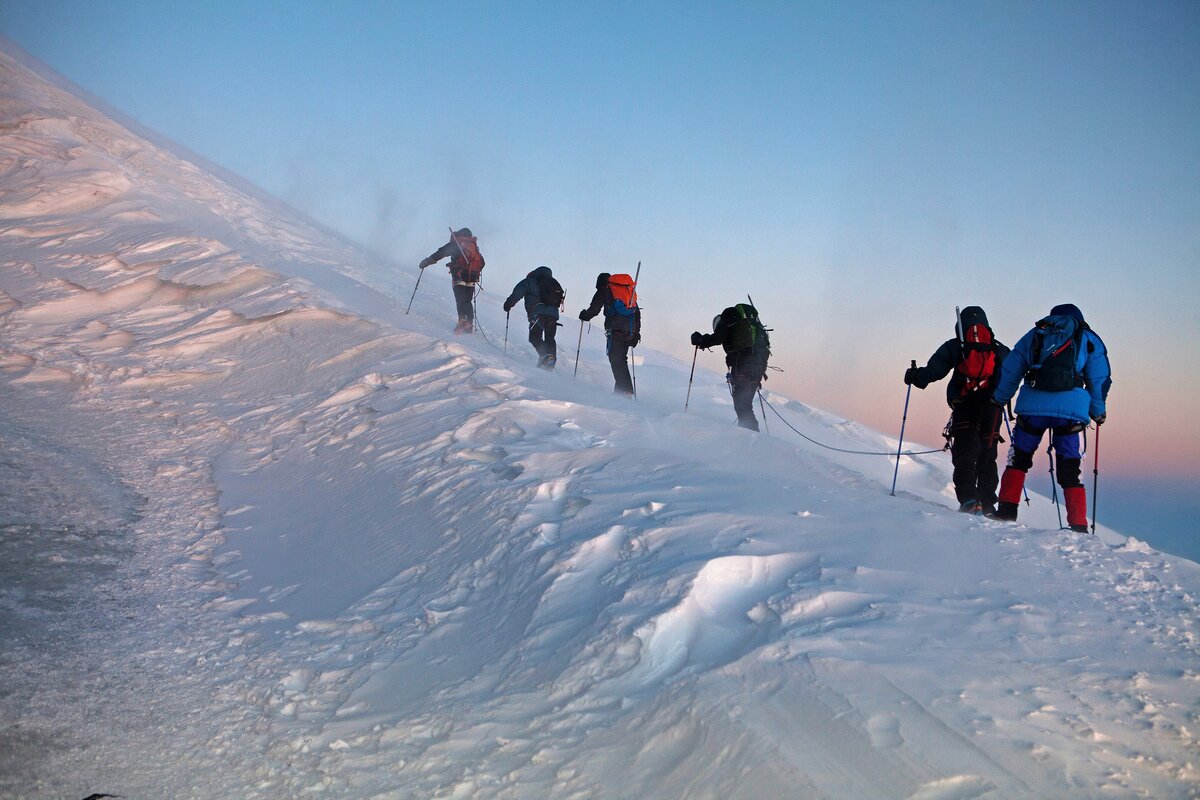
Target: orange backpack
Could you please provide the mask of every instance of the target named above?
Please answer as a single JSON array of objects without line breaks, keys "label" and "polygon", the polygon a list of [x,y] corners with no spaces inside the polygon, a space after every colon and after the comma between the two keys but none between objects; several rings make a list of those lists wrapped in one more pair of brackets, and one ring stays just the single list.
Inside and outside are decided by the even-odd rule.
[{"label": "orange backpack", "polygon": [[464,265],[462,269],[468,281],[477,281],[485,264],[477,244],[477,236],[462,236],[452,233],[452,237],[459,247]]},{"label": "orange backpack", "polygon": [[613,311],[628,316],[637,306],[637,301],[635,285],[633,277],[627,274],[614,274],[609,276],[609,287],[614,299]]}]

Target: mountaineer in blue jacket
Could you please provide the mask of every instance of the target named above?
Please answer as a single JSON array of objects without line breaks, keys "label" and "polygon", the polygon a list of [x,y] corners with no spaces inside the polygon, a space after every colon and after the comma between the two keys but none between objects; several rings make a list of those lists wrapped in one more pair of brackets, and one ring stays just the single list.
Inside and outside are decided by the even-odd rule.
[{"label": "mountaineer in blue jacket", "polygon": [[992,401],[999,405],[1007,404],[1023,380],[1016,404],[1017,421],[1012,434],[1008,463],[1001,480],[995,519],[1015,521],[1027,471],[1032,466],[1033,456],[1046,430],[1051,430],[1058,483],[1062,486],[1069,528],[1078,532],[1087,532],[1086,491],[1080,480],[1081,455],[1079,433],[1087,427],[1089,419],[1100,425],[1106,421],[1106,399],[1112,383],[1106,347],[1100,337],[1087,325],[1080,310],[1070,303],[1056,306],[1017,342],[1004,362]]}]

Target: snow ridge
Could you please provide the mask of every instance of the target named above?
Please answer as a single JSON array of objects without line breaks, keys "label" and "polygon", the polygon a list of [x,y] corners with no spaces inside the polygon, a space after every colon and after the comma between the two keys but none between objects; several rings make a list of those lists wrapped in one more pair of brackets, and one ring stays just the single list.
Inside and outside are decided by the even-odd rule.
[{"label": "snow ridge", "polygon": [[[947,458],[940,454],[902,458],[899,498],[887,497],[893,461],[817,451],[785,432],[758,437],[736,428],[720,376],[698,373],[689,413],[680,408],[688,366],[651,351],[639,367],[639,402],[612,397],[600,337],[588,336],[578,379],[534,370],[524,344],[445,336],[452,313],[442,286],[403,314],[412,280],[140,138],[0,54],[0,331],[3,574],[0,721],[0,792],[17,797],[83,796],[94,791],[134,796],[530,798],[729,797],[1194,797],[1198,786],[1198,567],[1105,530],[1096,538],[1056,530],[1053,508],[1037,497],[1017,527],[951,513]],[[806,435],[871,450],[895,448],[893,439],[771,393],[770,402]],[[480,298],[482,329],[502,329],[495,301]]]}]

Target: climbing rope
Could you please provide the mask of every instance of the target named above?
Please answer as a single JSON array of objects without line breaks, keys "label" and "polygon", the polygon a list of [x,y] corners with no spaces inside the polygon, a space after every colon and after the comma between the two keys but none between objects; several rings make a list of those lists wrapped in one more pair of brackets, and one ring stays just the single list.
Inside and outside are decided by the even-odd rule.
[{"label": "climbing rope", "polygon": [[[761,401],[791,430],[806,440],[820,447],[833,451],[842,453],[863,455],[896,456],[897,453],[890,451],[885,452],[854,450],[831,446],[813,439],[800,431],[788,422],[772,404],[759,391],[758,394]],[[943,448],[919,451],[905,451],[898,454],[904,456],[914,456],[942,452],[949,449],[949,442]]]}]

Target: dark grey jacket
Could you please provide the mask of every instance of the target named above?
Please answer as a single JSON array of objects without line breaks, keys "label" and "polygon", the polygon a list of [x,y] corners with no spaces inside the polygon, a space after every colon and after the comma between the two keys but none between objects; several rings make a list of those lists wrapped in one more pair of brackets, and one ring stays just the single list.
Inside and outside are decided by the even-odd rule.
[{"label": "dark grey jacket", "polygon": [[559,316],[559,307],[544,304],[540,301],[541,293],[540,281],[553,278],[551,268],[544,266],[540,266],[529,273],[525,278],[518,282],[504,304],[504,308],[508,310],[515,306],[517,302],[523,299],[528,318],[532,321],[535,317],[544,316],[557,320]]}]

